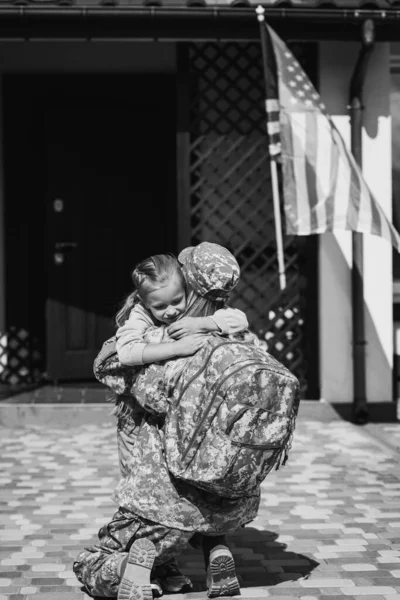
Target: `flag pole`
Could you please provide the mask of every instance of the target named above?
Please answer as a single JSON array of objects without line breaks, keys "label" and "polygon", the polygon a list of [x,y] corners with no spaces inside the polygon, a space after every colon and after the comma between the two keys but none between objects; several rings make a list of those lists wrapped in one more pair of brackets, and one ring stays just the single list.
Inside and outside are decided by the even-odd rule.
[{"label": "flag pole", "polygon": [[[283,243],[279,188],[278,179],[277,162],[275,157],[269,152],[271,175],[275,226],[277,249],[278,267],[280,288],[282,292],[286,287],[286,279]],[[267,48],[265,34],[264,16],[265,10],[260,4],[256,9],[257,18],[260,28],[260,36],[261,40],[265,87],[267,91],[267,79],[268,75],[267,64]]]}]

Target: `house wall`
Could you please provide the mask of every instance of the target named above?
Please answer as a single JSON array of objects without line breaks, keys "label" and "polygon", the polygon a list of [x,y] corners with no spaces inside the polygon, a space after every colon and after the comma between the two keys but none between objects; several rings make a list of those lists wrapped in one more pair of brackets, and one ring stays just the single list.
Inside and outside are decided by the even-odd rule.
[{"label": "house wall", "polygon": [[[319,299],[321,396],[330,401],[352,401],[352,391],[351,272],[351,234],[345,233],[320,235],[319,279],[320,283]],[[60,42],[10,43],[0,43],[0,108],[1,112],[1,74],[9,72],[25,72],[46,71],[50,72],[93,71],[172,72],[176,70],[176,44],[136,42],[117,43],[91,42]],[[367,357],[367,394],[370,401],[390,400],[392,396],[392,274],[390,245],[377,238],[365,235],[364,244]],[[368,182],[387,213],[391,211],[391,193],[390,118],[388,109],[389,89],[389,48],[387,44],[377,44],[369,68],[364,94],[365,111],[364,118],[366,125],[363,136],[364,170]],[[323,98],[337,125],[348,142],[350,137],[350,126],[347,107],[349,82],[359,49],[359,44],[325,42],[320,44],[320,87]],[[1,178],[3,164],[0,152],[0,333],[4,325],[4,286],[1,281],[4,269]]]},{"label": "house wall", "polygon": [[[350,232],[321,235],[319,265],[320,287],[320,353],[321,397],[329,401],[344,402],[352,401],[353,394],[352,371],[351,266],[352,255]],[[393,325],[392,316],[392,249],[388,243],[374,236],[364,235],[364,265],[366,349],[366,378],[367,400],[371,402],[392,401]],[[364,92],[363,171],[368,184],[388,216],[391,217],[391,126],[389,109],[390,73],[390,53],[389,44],[377,44],[370,61]],[[320,89],[324,102],[347,143],[350,143],[350,121],[347,109],[350,79],[359,51],[359,44],[326,42],[320,43]]]}]

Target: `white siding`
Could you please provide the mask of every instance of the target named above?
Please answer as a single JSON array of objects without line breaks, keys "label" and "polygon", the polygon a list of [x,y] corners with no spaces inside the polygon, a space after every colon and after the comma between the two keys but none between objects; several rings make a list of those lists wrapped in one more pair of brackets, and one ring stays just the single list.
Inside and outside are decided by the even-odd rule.
[{"label": "white siding", "polygon": [[[344,232],[339,234],[326,234],[321,236],[319,273],[320,277],[320,360],[321,396],[329,401],[351,402],[353,397],[352,370],[351,270],[351,233]],[[392,251],[390,245],[374,236],[364,236],[365,323],[367,347],[366,373],[367,399],[372,402],[392,400],[392,358],[393,350],[392,293]],[[364,90],[363,170],[367,181],[379,202],[390,217],[391,211],[391,128],[389,110],[390,72],[389,44],[377,44],[371,58]],[[347,108],[351,75],[359,52],[360,44],[327,42],[320,44],[320,73],[321,95],[337,126],[348,143],[350,139],[350,121]]]}]

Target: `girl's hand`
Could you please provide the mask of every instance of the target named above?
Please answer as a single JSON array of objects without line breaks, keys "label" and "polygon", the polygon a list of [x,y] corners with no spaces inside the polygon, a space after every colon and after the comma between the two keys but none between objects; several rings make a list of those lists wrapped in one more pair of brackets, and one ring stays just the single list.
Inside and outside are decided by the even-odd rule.
[{"label": "girl's hand", "polygon": [[192,317],[183,317],[183,318],[175,322],[168,326],[167,331],[168,335],[174,339],[178,340],[186,336],[198,333],[203,330],[201,321],[203,319]]},{"label": "girl's hand", "polygon": [[194,354],[203,347],[207,340],[207,336],[200,334],[194,334],[192,335],[188,335],[177,341],[173,343],[176,351],[176,355],[181,357],[190,356]]}]

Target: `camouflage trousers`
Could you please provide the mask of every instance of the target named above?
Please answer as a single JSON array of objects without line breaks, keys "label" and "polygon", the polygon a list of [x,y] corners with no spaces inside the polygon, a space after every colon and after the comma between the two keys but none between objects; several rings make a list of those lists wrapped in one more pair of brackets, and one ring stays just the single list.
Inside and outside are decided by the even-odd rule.
[{"label": "camouflage trousers", "polygon": [[73,564],[73,569],[77,578],[93,596],[116,597],[120,580],[121,563],[127,555],[132,544],[136,539],[147,538],[155,544],[156,552],[155,566],[161,564],[180,554],[189,541],[193,533],[165,527],[159,524],[148,521],[137,516],[124,508],[120,508],[109,523],[101,528],[98,535],[99,539],[97,544],[87,548],[80,553]]}]

